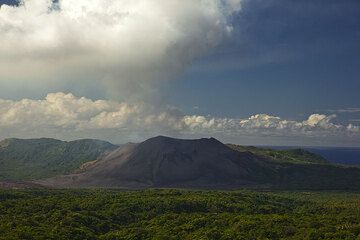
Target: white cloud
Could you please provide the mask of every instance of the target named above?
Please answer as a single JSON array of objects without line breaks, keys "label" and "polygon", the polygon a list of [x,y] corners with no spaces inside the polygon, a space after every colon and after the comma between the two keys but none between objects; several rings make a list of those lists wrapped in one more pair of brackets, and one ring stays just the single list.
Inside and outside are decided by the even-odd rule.
[{"label": "white cloud", "polygon": [[360,132],[360,127],[358,126],[352,125],[354,124],[349,124],[347,127],[347,129],[348,131],[357,133]]},{"label": "white cloud", "polygon": [[59,84],[65,81],[98,81],[117,96],[120,92],[128,97],[138,94],[144,94],[153,82],[171,79],[175,77],[189,65],[193,59],[200,56],[216,46],[231,33],[232,27],[228,20],[231,15],[240,10],[240,0],[122,0],[59,0],[58,8],[54,8],[51,0],[23,0],[19,6],[12,6],[2,5],[0,11],[0,85],[12,81],[19,82],[23,81],[39,84]]},{"label": "white cloud", "polygon": [[[78,98],[71,94],[57,93],[49,93],[44,100],[35,100],[25,99],[18,101],[0,100],[0,127],[27,128],[28,129],[46,127],[75,130],[98,129],[114,129],[132,126],[136,126],[140,120],[144,120],[144,113],[148,118],[152,116],[146,114],[148,110],[143,104],[131,104],[112,101],[100,100],[94,101],[83,97]],[[149,123],[151,124],[161,116],[159,116]]]},{"label": "white cloud", "polygon": [[351,108],[346,108],[334,110],[328,110],[328,112],[332,112],[343,113],[358,113],[360,112],[360,108],[353,107]]},{"label": "white cloud", "polygon": [[286,120],[279,117],[265,114],[257,114],[246,119],[224,118],[217,118],[195,115],[191,116],[171,107],[160,108],[143,102],[134,104],[104,100],[93,100],[83,97],[79,98],[71,94],[57,93],[51,93],[41,100],[24,99],[15,101],[0,99],[0,137],[41,137],[45,136],[69,139],[73,138],[94,137],[125,142],[131,140],[141,140],[147,137],[163,134],[174,136],[196,137],[201,136],[215,136],[221,139],[240,139],[245,136],[275,138],[290,138],[301,140],[307,139],[311,143],[312,138],[320,139],[325,143],[330,139],[336,140],[343,139],[350,141],[360,140],[360,127],[351,124],[347,126],[330,122],[337,116],[333,115],[328,116],[319,114],[313,114],[303,121]]},{"label": "white cloud", "polygon": [[279,117],[263,114],[257,114],[246,119],[213,118],[206,118],[202,116],[190,116],[185,117],[185,121],[186,125],[191,127],[191,129],[208,129],[216,131],[222,131],[237,135],[240,135],[245,133],[250,134],[257,134],[273,136],[318,136],[351,135],[359,132],[359,127],[350,124],[346,126],[329,122],[337,116],[333,115],[328,116],[319,114],[313,114],[308,117],[308,119],[300,122],[292,120],[286,120]]}]

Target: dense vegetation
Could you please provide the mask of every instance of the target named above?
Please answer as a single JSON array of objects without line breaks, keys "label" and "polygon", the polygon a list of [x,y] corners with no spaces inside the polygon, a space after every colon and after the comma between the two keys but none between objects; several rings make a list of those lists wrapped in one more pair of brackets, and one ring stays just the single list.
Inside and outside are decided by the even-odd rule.
[{"label": "dense vegetation", "polygon": [[92,160],[96,160],[100,155],[117,147],[107,142],[96,140],[88,140],[88,139],[69,142],[62,141],[54,139],[49,139],[43,138],[41,139],[29,139],[25,140],[21,139],[7,139],[0,142],[0,180],[24,180],[44,178],[62,174],[69,173],[78,168],[84,163]]},{"label": "dense vegetation", "polygon": [[274,149],[254,147],[252,146],[245,146],[230,144],[228,144],[229,147],[235,150],[242,152],[250,152],[256,155],[272,159],[273,161],[285,163],[328,163],[328,161],[321,156],[302,149],[275,150]]},{"label": "dense vegetation", "polygon": [[242,239],[345,239],[353,240],[360,239],[360,193],[292,192],[267,193],[244,191],[223,192],[217,191],[150,190],[135,191],[77,190],[7,190],[0,192],[0,239],[101,239],[105,240],[122,239]]}]

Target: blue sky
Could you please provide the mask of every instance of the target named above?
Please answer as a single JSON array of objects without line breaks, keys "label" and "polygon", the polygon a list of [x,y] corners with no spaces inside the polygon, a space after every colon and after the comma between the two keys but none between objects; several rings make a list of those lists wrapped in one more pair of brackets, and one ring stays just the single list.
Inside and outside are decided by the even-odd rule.
[{"label": "blue sky", "polygon": [[[199,107],[198,111],[204,114],[209,113],[221,115],[242,117],[261,112],[298,119],[313,112],[319,112],[360,106],[360,1],[306,1],[253,0],[246,1],[240,14],[234,17],[235,34],[213,53],[203,59],[196,61],[192,68],[188,70],[184,77],[185,81],[179,81],[170,89],[174,103],[179,104],[191,112],[193,105]],[[352,114],[344,116],[343,120],[360,118],[359,114]]]},{"label": "blue sky", "polygon": [[[86,1],[61,0],[61,6],[49,14],[51,7],[46,6],[46,1],[25,0],[25,8],[7,9],[0,11],[0,20],[5,22],[0,31],[10,37],[2,40],[11,47],[1,49],[3,65],[0,76],[0,97],[3,101],[3,114],[15,119],[13,112],[20,114],[25,108],[23,99],[31,98],[31,106],[53,104],[49,99],[56,99],[66,105],[63,98],[71,99],[73,106],[80,106],[82,96],[94,105],[96,100],[113,101],[131,106],[145,106],[138,118],[166,115],[166,121],[162,119],[148,129],[136,131],[129,129],[120,137],[113,137],[109,126],[101,132],[98,125],[87,135],[82,127],[76,135],[71,127],[85,119],[65,119],[65,126],[53,126],[40,134],[67,139],[82,137],[96,137],[116,141],[139,140],[152,135],[160,134],[183,137],[216,136],[222,140],[248,144],[287,145],[329,145],[360,146],[360,29],[360,2],[355,0],[300,0],[209,0],[216,7],[209,13],[204,3],[187,1],[178,2],[178,9],[173,9],[171,5],[163,7],[160,0],[143,1],[149,5],[134,5],[138,15],[130,16],[130,20],[142,14],[150,19],[145,25],[134,21],[125,36],[111,36],[114,31],[102,32],[108,25],[100,26],[114,20],[110,16],[106,23],[107,13],[100,12],[107,7],[116,13],[129,14],[120,6],[128,0],[105,2],[95,1],[98,5],[88,6]],[[100,17],[99,29],[87,29],[87,23],[94,23],[91,13],[82,19],[84,25],[56,14],[60,12],[75,14],[71,9],[73,3],[75,9],[94,8]],[[83,126],[106,111],[114,115],[122,108],[105,106],[96,116],[86,112],[90,117]],[[71,112],[71,116],[78,114],[78,109],[62,109],[53,116],[43,116],[44,119]],[[0,134],[7,137],[11,132],[11,128],[4,119],[2,132],[0,118]],[[37,136],[41,133],[28,130],[16,133],[17,137]],[[163,24],[152,11],[161,11],[169,21]],[[96,39],[82,42],[82,38],[91,40],[92,32],[100,31]],[[140,44],[138,50],[136,45],[121,40],[125,37]],[[0,0],[0,4],[14,5],[16,1]],[[111,123],[116,125],[124,119],[111,119]],[[109,53],[101,47],[90,44],[104,44]],[[48,20],[37,21],[40,15]],[[238,135],[223,133],[239,131]],[[81,59],[70,65],[71,59]],[[116,131],[130,126],[121,125]],[[77,38],[70,36],[78,31]],[[57,29],[62,24],[69,27]],[[169,127],[170,122],[177,126]],[[139,53],[145,53],[139,59]],[[85,48],[87,55],[83,58]]]}]

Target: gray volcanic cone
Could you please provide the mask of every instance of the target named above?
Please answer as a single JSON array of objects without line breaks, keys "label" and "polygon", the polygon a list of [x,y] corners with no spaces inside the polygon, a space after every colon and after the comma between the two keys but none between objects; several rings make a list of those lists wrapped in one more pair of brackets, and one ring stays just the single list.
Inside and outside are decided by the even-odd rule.
[{"label": "gray volcanic cone", "polygon": [[187,140],[183,140],[160,136],[149,139],[139,144],[128,144],[116,150],[87,169],[84,173],[66,176],[62,176],[48,180],[48,184],[71,186],[98,187],[222,187],[220,186],[232,187],[246,185],[261,181],[265,176],[262,175],[262,169],[266,162],[251,153],[242,153],[231,149],[214,138],[207,139]]}]

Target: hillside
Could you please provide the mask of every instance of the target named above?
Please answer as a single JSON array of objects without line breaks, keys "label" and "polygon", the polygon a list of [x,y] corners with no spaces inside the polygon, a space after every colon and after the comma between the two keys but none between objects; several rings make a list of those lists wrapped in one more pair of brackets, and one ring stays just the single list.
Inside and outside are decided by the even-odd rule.
[{"label": "hillside", "polygon": [[37,139],[12,139],[7,139],[0,142],[0,180],[27,180],[45,178],[61,174],[66,174],[70,173],[81,166],[84,163],[96,159],[103,154],[118,147],[103,141],[87,139],[68,142],[52,139],[45,138]]},{"label": "hillside", "polygon": [[274,165],[276,173],[271,181],[275,188],[290,189],[311,189],[315,190],[332,189],[360,189],[360,169],[355,167],[334,166],[321,156],[302,149],[275,150],[250,146],[243,146],[231,144],[226,145],[239,152],[249,152],[272,161],[276,165]]},{"label": "hillside", "polygon": [[226,144],[231,148],[237,151],[244,152],[250,152],[256,155],[271,159],[274,161],[284,163],[318,163],[323,164],[330,163],[326,159],[321,156],[302,149],[275,150],[267,148],[262,148],[250,146],[244,146],[232,144]]},{"label": "hillside", "polygon": [[55,177],[38,182],[51,187],[91,187],[114,188],[147,188],[151,187],[182,188],[205,188],[218,189],[246,187],[255,188],[306,189],[317,189],[321,190],[330,189],[334,190],[345,189],[360,189],[360,169],[353,167],[342,167],[319,163],[279,161],[275,161],[271,158],[257,155],[247,151],[236,151],[213,138],[207,139],[183,140],[159,136],[145,141],[139,144],[129,144],[112,152],[87,168],[81,173]]}]

